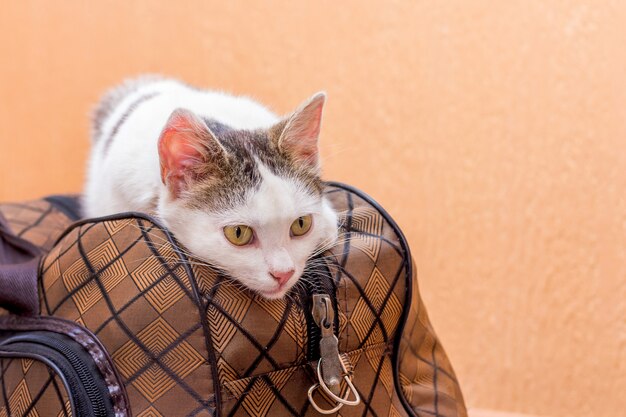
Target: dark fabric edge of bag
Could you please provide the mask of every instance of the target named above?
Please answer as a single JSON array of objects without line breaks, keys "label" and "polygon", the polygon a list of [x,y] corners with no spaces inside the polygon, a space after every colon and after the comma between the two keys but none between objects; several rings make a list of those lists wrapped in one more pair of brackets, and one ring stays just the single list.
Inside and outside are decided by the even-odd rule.
[{"label": "dark fabric edge of bag", "polygon": [[[19,235],[15,233],[0,210],[0,234],[12,247],[31,257],[26,261],[21,261],[17,263],[9,263],[4,265],[7,276],[1,277],[0,281],[3,281],[5,288],[12,288],[13,296],[3,296],[4,308],[11,313],[22,316],[37,316],[40,312],[39,275],[42,260],[45,255],[44,251]],[[80,216],[78,197],[70,196],[55,195],[43,198],[38,201],[44,201],[71,221],[77,220]]]},{"label": "dark fabric edge of bag", "polygon": [[0,211],[0,237],[3,239],[12,247],[23,254],[17,259],[13,259],[9,258],[9,263],[4,264],[6,276],[0,277],[4,288],[12,289],[12,294],[4,293],[4,296],[0,295],[2,307],[13,314],[29,316],[35,316],[39,314],[39,306],[38,277],[39,265],[42,258],[42,251],[29,241],[22,238],[14,233],[4,215]]},{"label": "dark fabric edge of bag", "polygon": [[79,220],[81,217],[81,212],[80,197],[76,195],[51,195],[42,199],[51,204],[55,208],[63,213],[68,218],[73,221]]},{"label": "dark fabric edge of bag", "polygon": [[[108,352],[97,337],[88,329],[75,322],[57,317],[26,317],[9,315],[0,318],[0,329],[7,331],[17,331],[40,330],[49,331],[67,336],[83,347],[92,358],[106,384],[112,400],[116,417],[132,417],[132,411],[123,380],[113,363],[113,361]],[[72,394],[68,389],[68,394],[71,398]]]},{"label": "dark fabric edge of bag", "polygon": [[[398,236],[401,246],[405,253],[404,263],[406,267],[405,286],[405,301],[399,325],[396,331],[393,350],[394,382],[397,394],[405,409],[411,417],[418,417],[404,396],[399,378],[399,349],[402,333],[407,320],[412,300],[412,284],[413,263],[409,247],[405,236],[395,221],[379,203],[366,193],[352,186],[339,182],[328,181],[323,184],[353,193],[363,199],[378,211],[393,229]],[[94,218],[85,218],[73,223],[60,235],[55,244],[59,243],[64,237],[77,227],[86,224],[111,220],[119,220],[131,218],[140,218],[152,223],[162,231],[173,245],[176,252],[186,261],[187,257],[180,251],[178,242],[168,229],[155,218],[145,213],[132,211]],[[201,299],[193,272],[186,262],[184,266],[191,279],[195,297],[199,306]],[[214,380],[214,391],[217,415],[220,416],[221,404],[220,393],[218,381]],[[217,372],[217,366],[211,354],[211,349],[207,345],[207,350],[211,359],[212,371]],[[208,325],[203,322],[207,319],[202,319],[204,331],[208,331]],[[208,344],[212,338],[208,334],[206,338]]]}]

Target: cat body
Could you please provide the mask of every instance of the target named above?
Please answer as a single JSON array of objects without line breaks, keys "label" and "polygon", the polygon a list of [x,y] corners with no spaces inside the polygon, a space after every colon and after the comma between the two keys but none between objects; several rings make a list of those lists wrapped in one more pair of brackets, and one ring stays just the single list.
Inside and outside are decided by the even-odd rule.
[{"label": "cat body", "polygon": [[268,298],[280,298],[296,283],[304,270],[307,259],[337,239],[337,217],[322,193],[319,166],[318,140],[324,95],[315,95],[289,116],[281,119],[262,105],[248,98],[197,89],[172,79],[141,79],[128,82],[107,93],[95,113],[92,147],[83,202],[85,216],[96,217],[127,211],[146,212],[160,219],[194,256],[224,271],[247,287]]}]

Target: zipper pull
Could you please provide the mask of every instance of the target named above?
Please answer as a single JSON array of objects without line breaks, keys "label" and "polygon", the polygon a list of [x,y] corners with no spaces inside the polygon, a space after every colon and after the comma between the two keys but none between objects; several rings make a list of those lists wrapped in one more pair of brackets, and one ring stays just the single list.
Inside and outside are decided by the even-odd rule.
[{"label": "zipper pull", "polygon": [[[308,391],[308,397],[311,404],[321,414],[332,414],[336,412],[344,405],[355,406],[360,403],[360,397],[353,383],[346,367],[339,354],[337,338],[334,334],[333,327],[335,314],[330,297],[326,294],[314,294],[312,312],[314,320],[321,330],[320,351],[320,359],[317,365],[318,382],[312,385]],[[313,395],[319,387],[335,401],[335,406],[330,409],[321,408],[315,401]],[[346,385],[346,391],[344,397],[340,396],[342,379]],[[355,399],[350,400],[350,392]]]},{"label": "zipper pull", "polygon": [[334,311],[330,297],[326,294],[313,294],[313,303],[312,314],[316,324],[321,328],[321,338],[319,346],[320,350],[320,362],[323,381],[333,394],[340,395],[340,385],[342,378],[342,366],[338,348],[338,340],[333,331],[334,323]]}]

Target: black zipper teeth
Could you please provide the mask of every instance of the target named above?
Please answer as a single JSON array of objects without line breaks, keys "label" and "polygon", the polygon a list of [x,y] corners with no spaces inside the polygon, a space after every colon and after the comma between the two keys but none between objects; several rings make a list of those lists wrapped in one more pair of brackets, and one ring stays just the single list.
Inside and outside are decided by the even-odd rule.
[{"label": "black zipper teeth", "polygon": [[307,289],[307,297],[308,303],[306,303],[307,307],[305,313],[307,317],[308,327],[308,337],[307,360],[312,361],[318,360],[320,356],[319,351],[319,343],[321,339],[321,330],[313,319],[311,310],[312,304],[311,300],[313,294],[321,294],[322,292],[317,278],[318,274],[313,273],[310,278],[306,280],[308,284],[306,287]]},{"label": "black zipper teeth", "polygon": [[[306,291],[306,298],[307,302],[303,303],[308,326],[308,337],[307,360],[310,362],[319,360],[320,356],[319,351],[319,345],[321,338],[321,330],[313,318],[311,310],[312,306],[312,295],[317,294],[325,294],[329,295],[332,301],[333,308],[337,311],[337,304],[336,295],[332,283],[332,277],[327,267],[316,267],[305,275],[304,280]],[[337,316],[335,313],[335,320],[337,323]],[[337,326],[334,327],[337,331]]]},{"label": "black zipper teeth", "polygon": [[[102,395],[96,384],[93,374],[80,357],[76,353],[52,336],[34,334],[30,335],[18,336],[12,339],[5,347],[15,344],[35,344],[50,348],[61,354],[67,361],[75,372],[77,378],[66,378],[68,384],[72,392],[80,392],[82,387],[86,392],[88,399],[88,403],[84,403],[78,404],[80,409],[88,413],[82,413],[79,415],[85,415],[101,417],[107,417],[107,412]],[[94,409],[88,412],[89,405]],[[77,402],[81,400],[76,398]]]},{"label": "black zipper teeth", "polygon": [[87,396],[94,409],[94,414],[97,416],[106,416],[106,411],[104,402],[96,385],[91,372],[78,355],[66,346],[59,342],[53,339],[46,340],[48,345],[63,354],[63,356],[67,358],[71,365],[77,372],[79,380],[87,392]]}]

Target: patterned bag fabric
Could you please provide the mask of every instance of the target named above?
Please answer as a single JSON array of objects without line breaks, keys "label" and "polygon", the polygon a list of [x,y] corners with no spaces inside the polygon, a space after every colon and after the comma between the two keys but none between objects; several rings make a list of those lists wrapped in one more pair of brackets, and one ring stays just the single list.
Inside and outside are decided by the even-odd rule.
[{"label": "patterned bag fabric", "polygon": [[244,289],[229,278],[186,255],[168,231],[148,216],[131,213],[73,223],[71,205],[46,200],[18,205],[0,205],[0,211],[14,234],[31,242],[46,253],[39,265],[39,311],[26,316],[0,311],[0,416],[83,416],[85,404],[57,368],[33,355],[15,353],[18,343],[45,332],[45,344],[51,345],[49,333],[81,355],[95,376],[90,398],[102,398],[101,415],[132,416],[320,416],[320,411],[342,416],[467,416],[462,395],[452,367],[431,326],[418,291],[415,273],[406,241],[394,221],[371,198],[348,186],[329,182],[325,191],[341,217],[341,234],[345,237],[336,247],[311,262],[311,268],[285,300],[266,300]]}]

